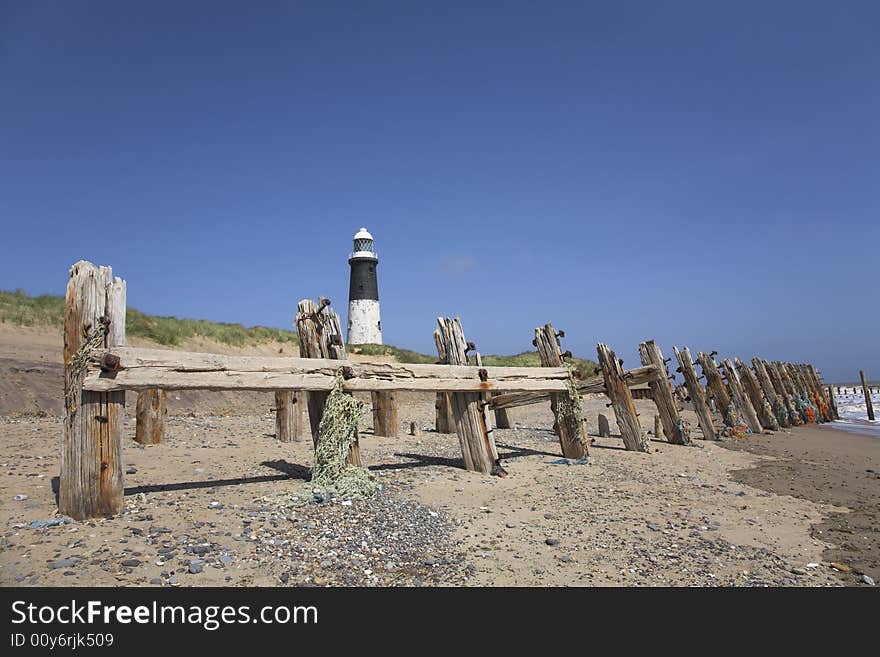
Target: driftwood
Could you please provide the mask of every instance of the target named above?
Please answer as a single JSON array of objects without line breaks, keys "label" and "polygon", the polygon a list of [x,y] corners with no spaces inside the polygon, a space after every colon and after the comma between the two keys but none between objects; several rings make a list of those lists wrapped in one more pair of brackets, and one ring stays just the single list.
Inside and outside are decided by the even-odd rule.
[{"label": "driftwood", "polygon": [[[498,457],[494,442],[488,432],[482,403],[479,392],[459,392],[450,395],[451,405],[456,424],[456,428],[466,469],[487,474],[492,473]],[[444,352],[449,365],[467,365],[467,346],[459,318],[438,318],[438,324]]]},{"label": "driftwood", "polygon": [[[560,443],[563,456],[570,459],[581,459],[588,453],[581,412],[579,392],[568,390],[561,393],[551,393],[550,400],[551,409],[555,418],[554,428]],[[564,365],[559,335],[550,323],[534,330],[535,338],[533,343],[536,347],[543,367],[559,367]]]},{"label": "driftwood", "polygon": [[733,403],[745,421],[746,426],[755,434],[761,433],[763,430],[754,407],[745,392],[732,362],[729,358],[722,361],[722,367],[726,376]]},{"label": "driftwood", "polygon": [[661,375],[648,384],[662,423],[663,434],[670,443],[685,445],[690,443],[690,435],[681,418],[676,404],[662,352],[652,339],[639,344],[640,359],[643,365],[656,365]]},{"label": "driftwood", "polygon": [[[94,351],[125,344],[126,284],[119,278],[114,278],[109,267],[99,267],[81,260],[71,268],[66,292],[64,326],[65,408],[58,496],[59,512],[78,520],[119,514],[123,507],[122,436],[124,419],[125,391],[99,392],[82,390],[82,381],[87,363],[95,355]],[[111,359],[105,359],[105,368],[111,370],[117,364]]]},{"label": "driftwood", "polygon": [[697,416],[705,440],[718,440],[718,435],[709,409],[707,405],[703,388],[700,384],[696,373],[691,355],[687,347],[683,347],[681,351],[674,346],[675,357],[679,365],[678,371],[682,374],[692,405]]},{"label": "driftwood", "polygon": [[775,431],[779,430],[779,423],[774,415],[771,407],[761,391],[759,384],[753,373],[745,363],[739,358],[735,358],[734,363],[738,372],[740,381],[757,415],[760,425],[765,429]]},{"label": "driftwood", "polygon": [[136,410],[136,428],[135,441],[141,444],[160,444],[164,435],[164,426],[166,411],[166,405],[167,391],[152,388],[140,392],[137,397]]},{"label": "driftwood", "polygon": [[627,449],[631,451],[647,452],[649,445],[648,440],[640,425],[638,417],[622,365],[613,351],[605,343],[598,343],[597,348],[599,363],[602,369],[606,391],[613,407],[622,438]]}]

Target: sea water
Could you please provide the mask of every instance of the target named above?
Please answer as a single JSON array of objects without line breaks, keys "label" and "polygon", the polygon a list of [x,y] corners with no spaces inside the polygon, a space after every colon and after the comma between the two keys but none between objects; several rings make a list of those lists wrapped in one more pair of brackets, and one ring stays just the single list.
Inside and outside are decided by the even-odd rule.
[{"label": "sea water", "polygon": [[[860,392],[856,394],[834,394],[840,419],[822,426],[863,434],[880,437],[880,419],[872,421],[867,419],[867,410],[864,395]],[[880,393],[874,393],[871,397],[873,407],[876,417],[880,418]]]}]

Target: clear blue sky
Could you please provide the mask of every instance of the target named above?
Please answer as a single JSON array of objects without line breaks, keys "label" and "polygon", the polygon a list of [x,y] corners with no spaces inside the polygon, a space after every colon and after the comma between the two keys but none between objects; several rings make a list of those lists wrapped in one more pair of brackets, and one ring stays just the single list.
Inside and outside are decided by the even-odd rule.
[{"label": "clear blue sky", "polygon": [[6,2],[0,4],[0,288],[61,294],[70,264],[82,258],[109,265],[128,281],[129,305],[151,313],[290,327],[298,298],[328,295],[345,320],[351,235],[364,224],[376,237],[384,341],[430,353],[435,316],[455,313],[484,354],[529,350],[534,327],[549,321],[568,332],[563,346],[591,358],[598,339],[610,343],[631,367],[638,365],[637,342],[654,337],[670,357],[673,343],[733,356],[815,361],[829,379],[854,379],[860,367],[880,379],[880,265],[880,2],[142,2]]}]

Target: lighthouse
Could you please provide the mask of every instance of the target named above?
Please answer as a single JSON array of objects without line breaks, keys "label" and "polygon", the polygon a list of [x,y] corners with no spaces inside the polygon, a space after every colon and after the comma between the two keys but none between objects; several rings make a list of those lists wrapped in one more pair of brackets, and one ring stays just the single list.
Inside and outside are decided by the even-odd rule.
[{"label": "lighthouse", "polygon": [[375,251],[373,236],[362,226],[354,236],[354,251],[349,255],[350,279],[348,325],[348,344],[354,345],[365,344],[382,344],[377,275],[378,258]]}]

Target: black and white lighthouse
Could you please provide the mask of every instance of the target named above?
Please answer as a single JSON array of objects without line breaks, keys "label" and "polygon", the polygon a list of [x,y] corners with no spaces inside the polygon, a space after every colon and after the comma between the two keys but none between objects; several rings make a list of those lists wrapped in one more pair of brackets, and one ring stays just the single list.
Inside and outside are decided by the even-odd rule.
[{"label": "black and white lighthouse", "polygon": [[348,327],[348,344],[354,345],[363,344],[382,344],[377,275],[378,258],[375,251],[373,236],[362,226],[354,237],[354,251],[349,255],[350,276]]}]

